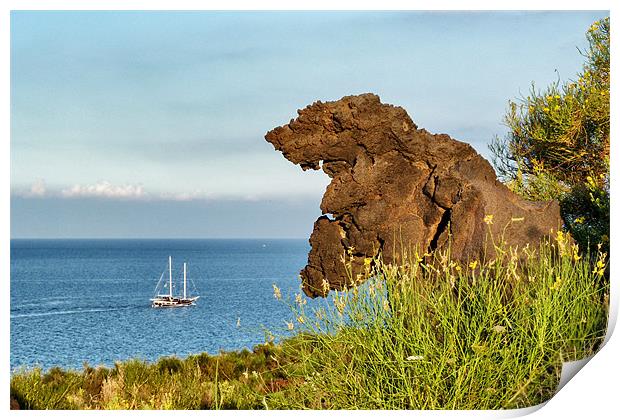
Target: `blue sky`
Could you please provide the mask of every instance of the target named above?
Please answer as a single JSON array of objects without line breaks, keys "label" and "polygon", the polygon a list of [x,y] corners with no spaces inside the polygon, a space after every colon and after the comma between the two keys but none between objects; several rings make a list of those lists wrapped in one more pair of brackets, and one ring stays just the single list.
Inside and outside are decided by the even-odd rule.
[{"label": "blue sky", "polygon": [[576,49],[586,47],[585,32],[593,20],[609,15],[605,12],[53,12],[12,12],[11,21],[11,237],[306,237],[319,213],[320,198],[329,179],[321,172],[305,172],[288,162],[263,139],[265,132],[292,119],[298,110],[316,100],[334,100],[346,95],[373,91],[386,102],[403,106],[419,126],[469,142],[487,158],[489,140],[506,132],[501,122],[508,100],[527,93],[533,81],[539,87],[575,76],[584,60]]}]

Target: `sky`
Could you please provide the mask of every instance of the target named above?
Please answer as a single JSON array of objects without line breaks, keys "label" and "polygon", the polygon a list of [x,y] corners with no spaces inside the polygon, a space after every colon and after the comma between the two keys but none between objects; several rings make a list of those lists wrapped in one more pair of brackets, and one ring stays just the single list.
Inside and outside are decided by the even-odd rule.
[{"label": "sky", "polygon": [[489,142],[507,131],[501,122],[509,100],[526,95],[533,83],[539,87],[573,78],[582,66],[586,30],[594,20],[608,16],[607,11],[535,12],[125,12],[12,11],[11,16],[11,238],[308,237],[320,212],[319,202],[329,180],[321,171],[304,171],[286,160],[264,140],[264,133],[293,119],[297,110],[317,100],[336,100],[346,95],[373,92],[387,103],[403,106],[418,126],[470,143],[484,156],[490,159]]}]

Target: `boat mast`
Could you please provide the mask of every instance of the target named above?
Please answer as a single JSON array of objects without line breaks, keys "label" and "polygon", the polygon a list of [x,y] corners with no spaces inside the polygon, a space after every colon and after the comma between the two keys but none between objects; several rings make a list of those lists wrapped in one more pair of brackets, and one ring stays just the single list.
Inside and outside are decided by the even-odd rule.
[{"label": "boat mast", "polygon": [[183,267],[184,272],[183,270],[184,277],[183,275],[184,280],[183,287],[183,298],[186,299],[186,263],[184,262]]},{"label": "boat mast", "polygon": [[172,262],[171,256],[169,256],[169,295],[171,299],[172,297],[172,270],[171,266]]}]

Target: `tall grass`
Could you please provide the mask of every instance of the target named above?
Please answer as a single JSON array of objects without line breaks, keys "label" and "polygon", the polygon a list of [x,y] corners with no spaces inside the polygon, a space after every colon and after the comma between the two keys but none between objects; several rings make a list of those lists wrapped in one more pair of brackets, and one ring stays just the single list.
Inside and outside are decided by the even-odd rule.
[{"label": "tall grass", "polygon": [[301,348],[306,381],[298,392],[304,397],[290,400],[291,408],[388,409],[495,409],[527,407],[546,401],[553,396],[558,383],[562,362],[586,357],[596,350],[605,334],[608,302],[608,286],[603,276],[606,256],[599,251],[597,261],[588,261],[588,252],[581,256],[576,246],[560,232],[554,243],[543,243],[538,250],[527,248],[518,250],[496,245],[497,257],[485,263],[474,261],[465,266],[451,260],[449,251],[422,256],[414,252],[402,255],[401,265],[386,265],[379,259],[366,262],[368,282],[361,287],[334,293],[329,308],[308,311],[302,298],[292,305],[298,323],[295,327],[308,333],[300,336],[306,343]]},{"label": "tall grass", "polygon": [[[11,378],[11,407],[29,409],[216,409],[225,408],[262,409],[266,408],[395,409],[484,409],[517,408],[535,405],[552,397],[557,387],[562,362],[592,355],[605,335],[609,289],[605,277],[606,255],[599,251],[591,262],[587,252],[582,254],[561,232],[553,243],[543,243],[540,248],[515,250],[495,243],[496,258],[464,264],[450,260],[450,251],[421,255],[410,251],[400,256],[400,265],[383,264],[381,258],[365,260],[367,283],[342,292],[332,292],[324,304],[309,310],[306,299],[299,293],[290,302],[293,318],[287,325],[295,334],[275,345],[272,340],[248,350],[215,355],[201,354],[182,359],[164,357],[156,363],[133,360],[118,363],[111,369],[85,367],[82,372],[54,368],[45,373],[39,369],[14,373]],[[362,280],[349,275],[351,287]],[[281,300],[281,292],[274,284],[274,295]]]}]

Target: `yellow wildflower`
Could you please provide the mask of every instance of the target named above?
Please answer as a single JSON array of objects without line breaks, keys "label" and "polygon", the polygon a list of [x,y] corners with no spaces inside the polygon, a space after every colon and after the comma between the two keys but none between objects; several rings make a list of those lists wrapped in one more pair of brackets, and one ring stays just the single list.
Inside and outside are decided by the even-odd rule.
[{"label": "yellow wildflower", "polygon": [[502,333],[506,331],[506,327],[501,325],[496,325],[491,329],[495,332],[498,333]]},{"label": "yellow wildflower", "polygon": [[274,296],[277,300],[280,300],[282,296],[281,294],[281,290],[278,288],[276,284],[273,284]]},{"label": "yellow wildflower", "polygon": [[604,273],[605,264],[604,261],[604,256],[600,254],[599,258],[596,263],[596,266],[593,271],[593,274],[595,274],[599,276],[602,276]]},{"label": "yellow wildflower", "polygon": [[568,242],[569,237],[566,235],[560,230],[558,230],[556,239],[558,244],[558,248],[561,256],[567,255],[566,254],[566,246]]},{"label": "yellow wildflower", "polygon": [[323,278],[322,281],[322,289],[324,294],[327,294],[329,290],[329,284],[326,279]]},{"label": "yellow wildflower", "polygon": [[485,224],[489,225],[493,224],[493,215],[485,215],[484,220],[483,218]]},{"label": "yellow wildflower", "polygon": [[383,308],[386,312],[390,310],[389,304],[387,300],[383,300]]},{"label": "yellow wildflower", "polygon": [[306,304],[307,304],[307,302],[306,300],[302,298],[301,293],[295,295],[295,303],[296,301],[297,305],[302,306]]},{"label": "yellow wildflower", "polygon": [[469,263],[469,267],[473,270],[475,270],[478,264],[478,261],[476,260],[474,261]]},{"label": "yellow wildflower", "polygon": [[344,300],[344,298],[341,298],[337,293],[334,297],[334,304],[336,307],[336,308],[341,315],[343,314],[346,304]]}]

